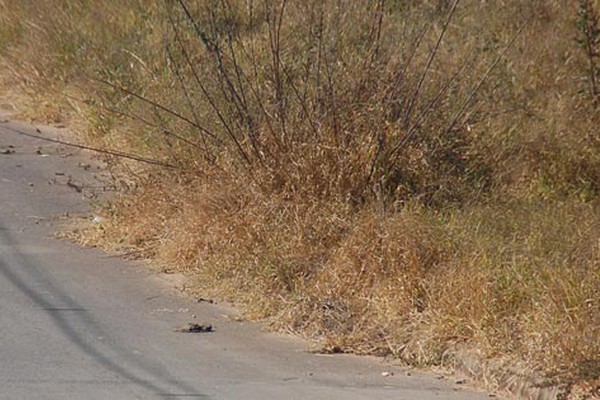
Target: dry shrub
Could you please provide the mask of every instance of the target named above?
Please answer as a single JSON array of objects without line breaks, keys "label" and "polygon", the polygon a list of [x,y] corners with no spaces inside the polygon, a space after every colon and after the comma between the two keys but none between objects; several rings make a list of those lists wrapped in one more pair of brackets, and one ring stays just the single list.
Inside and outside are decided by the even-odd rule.
[{"label": "dry shrub", "polygon": [[0,0],[1,36],[7,39],[0,52],[13,77],[42,94],[53,88],[85,101],[72,102],[92,140],[167,163],[174,169],[146,169],[125,164],[127,190],[105,209],[105,221],[87,232],[88,240],[155,260],[165,269],[189,272],[199,292],[225,297],[242,305],[252,317],[265,319],[276,329],[292,331],[320,341],[326,350],[393,355],[414,364],[450,363],[454,347],[467,344],[489,357],[513,358],[561,379],[597,375],[599,362],[598,189],[600,185],[597,131],[600,117],[590,86],[590,53],[582,52],[576,42],[579,1],[461,2],[455,10],[453,1],[371,2],[172,1],[162,4],[141,1],[109,2],[101,9],[82,1],[47,3]]},{"label": "dry shrub", "polygon": [[[534,369],[565,376],[589,373],[599,350],[597,336],[598,316],[597,291],[600,287],[597,269],[599,248],[594,235],[600,224],[595,207],[574,200],[562,205],[532,201],[500,202],[440,216],[416,204],[393,214],[374,207],[357,213],[345,205],[317,204],[266,197],[250,185],[241,192],[236,184],[221,182],[217,187],[164,184],[169,190],[156,185],[136,208],[116,207],[126,219],[117,225],[101,225],[106,236],[128,237],[134,249],[142,242],[142,254],[151,253],[164,269],[192,272],[194,291],[203,297],[214,295],[243,303],[249,317],[265,319],[275,328],[301,334],[321,342],[324,350],[386,355],[391,354],[414,364],[452,363],[451,354],[458,345],[468,344],[489,357],[518,357]],[[148,225],[133,224],[141,218],[138,213],[155,212],[165,200],[176,210],[171,215],[144,215]],[[123,234],[129,225],[146,227],[135,236]]]}]

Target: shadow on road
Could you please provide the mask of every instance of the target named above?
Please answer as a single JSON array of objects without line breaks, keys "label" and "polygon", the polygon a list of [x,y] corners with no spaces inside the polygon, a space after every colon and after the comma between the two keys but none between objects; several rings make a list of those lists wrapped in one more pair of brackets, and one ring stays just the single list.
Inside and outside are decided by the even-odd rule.
[{"label": "shadow on road", "polygon": [[[52,282],[52,279],[24,254],[19,249],[19,244],[11,234],[10,229],[0,222],[0,247],[14,249],[5,254],[0,253],[0,276],[9,282],[49,315],[53,322],[63,335],[67,339],[81,351],[107,370],[160,397],[171,398],[181,397],[198,398],[207,398],[208,396],[200,393],[193,387],[171,376],[165,366],[159,364],[158,360],[142,359],[125,348],[113,343],[109,345],[87,341],[80,332],[89,332],[95,337],[109,338],[110,334],[104,331],[86,310]],[[127,359],[124,365],[120,365],[111,358],[110,353],[116,354]],[[53,297],[55,301],[49,301],[44,297]],[[36,282],[36,287],[32,286],[29,282]]]}]

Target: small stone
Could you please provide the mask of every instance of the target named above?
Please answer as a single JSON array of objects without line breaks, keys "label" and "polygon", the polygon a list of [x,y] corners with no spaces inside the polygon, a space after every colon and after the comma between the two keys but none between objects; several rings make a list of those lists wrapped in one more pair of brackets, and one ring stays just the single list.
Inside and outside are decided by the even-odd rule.
[{"label": "small stone", "polygon": [[389,377],[394,375],[393,372],[387,371],[383,372],[380,374],[384,377]]}]

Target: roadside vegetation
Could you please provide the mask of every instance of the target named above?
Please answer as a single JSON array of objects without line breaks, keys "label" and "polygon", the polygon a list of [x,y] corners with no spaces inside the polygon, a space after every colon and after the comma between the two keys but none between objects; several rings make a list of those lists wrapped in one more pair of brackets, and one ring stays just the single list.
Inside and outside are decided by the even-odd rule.
[{"label": "roadside vegetation", "polygon": [[157,162],[149,165],[125,159],[109,160],[122,191],[102,209],[103,223],[84,229],[81,241],[152,259],[165,270],[190,273],[195,292],[227,299],[243,306],[249,317],[265,320],[275,329],[293,332],[315,340],[324,351],[395,356],[413,365],[453,365],[458,349],[474,349],[485,359],[503,359],[562,385],[600,377],[600,4],[597,0],[423,1],[304,1],[236,0],[162,1],[124,0],[103,2],[58,0],[0,0],[0,73],[5,95],[15,98],[28,118],[53,121],[66,120],[88,144],[140,156]]}]

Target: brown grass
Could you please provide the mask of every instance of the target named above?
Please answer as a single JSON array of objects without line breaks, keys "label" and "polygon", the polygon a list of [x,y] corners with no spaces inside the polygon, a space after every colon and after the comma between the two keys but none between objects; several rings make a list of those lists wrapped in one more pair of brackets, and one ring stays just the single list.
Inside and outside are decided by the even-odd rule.
[{"label": "brown grass", "polygon": [[189,272],[199,292],[230,299],[243,306],[248,316],[266,320],[273,327],[315,339],[325,350],[392,355],[417,365],[450,364],[454,348],[467,345],[490,358],[509,358],[557,380],[590,379],[600,372],[600,279],[598,239],[600,174],[599,111],[591,73],[597,65],[590,19],[582,26],[582,6],[600,9],[598,2],[512,0],[509,5],[478,1],[448,2],[348,2],[340,9],[332,2],[255,2],[230,1],[168,2],[168,6],[143,1],[107,2],[101,10],[88,3],[0,1],[0,59],[10,72],[2,79],[27,89],[31,106],[60,93],[50,112],[29,107],[30,115],[54,119],[70,116],[86,140],[111,148],[122,149],[178,166],[174,171],[121,163],[124,192],[104,209],[105,222],[86,231],[85,241],[152,258],[165,269]]}]

